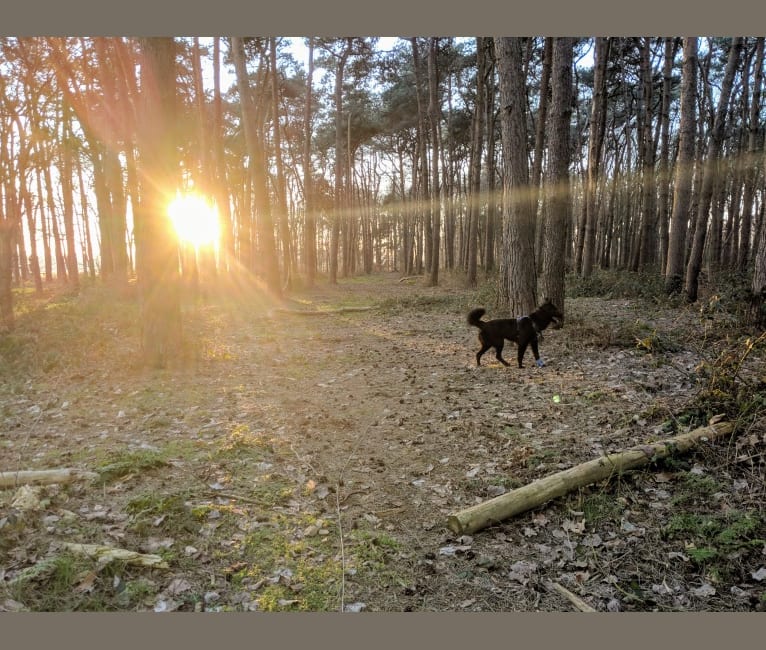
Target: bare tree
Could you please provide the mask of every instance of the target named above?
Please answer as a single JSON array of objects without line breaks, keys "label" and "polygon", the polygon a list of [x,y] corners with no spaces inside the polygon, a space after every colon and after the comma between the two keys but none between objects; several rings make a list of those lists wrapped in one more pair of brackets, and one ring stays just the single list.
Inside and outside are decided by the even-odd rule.
[{"label": "bare tree", "polygon": [[696,111],[697,74],[698,64],[698,37],[688,37],[684,39],[680,116],[680,125],[679,148],[676,166],[673,205],[671,218],[665,279],[665,289],[668,294],[680,292],[682,288],[685,252],[692,193],[692,183],[694,166]]},{"label": "bare tree", "polygon": [[734,37],[731,42],[727,64],[715,113],[708,151],[704,164],[702,182],[696,220],[693,244],[686,270],[685,291],[687,301],[693,302],[697,301],[699,275],[702,265],[702,260],[717,168],[724,136],[724,128],[732,89],[742,43],[742,37]]},{"label": "bare tree", "polygon": [[432,151],[431,156],[431,184],[430,207],[433,237],[429,286],[434,286],[438,285],[440,254],[441,216],[441,198],[440,193],[441,185],[439,175],[439,152],[440,144],[439,125],[441,110],[438,89],[439,80],[437,62],[438,38],[434,37],[429,39],[428,62],[428,83],[429,105],[428,113],[430,126]]},{"label": "bare tree", "polygon": [[306,82],[306,93],[304,113],[303,185],[305,232],[304,250],[306,270],[306,281],[309,286],[313,286],[316,278],[317,264],[317,235],[315,209],[313,191],[313,170],[311,161],[312,141],[312,88],[314,69],[314,37],[308,37],[308,68]]},{"label": "bare tree", "polygon": [[266,181],[266,169],[262,136],[259,132],[259,126],[252,103],[251,92],[246,69],[244,43],[240,37],[231,37],[232,52],[241,104],[242,119],[249,156],[250,174],[252,180],[255,203],[258,213],[259,254],[268,290],[274,295],[281,296],[281,290],[276,252],[272,214]]},{"label": "bare tree", "polygon": [[598,189],[607,113],[606,80],[606,68],[609,55],[611,39],[597,36],[595,43],[594,65],[595,70],[593,96],[591,109],[588,144],[588,162],[585,189],[585,202],[581,224],[582,233],[577,236],[582,238],[582,260],[581,273],[583,277],[589,277],[593,271],[595,256],[597,210],[596,196]]}]

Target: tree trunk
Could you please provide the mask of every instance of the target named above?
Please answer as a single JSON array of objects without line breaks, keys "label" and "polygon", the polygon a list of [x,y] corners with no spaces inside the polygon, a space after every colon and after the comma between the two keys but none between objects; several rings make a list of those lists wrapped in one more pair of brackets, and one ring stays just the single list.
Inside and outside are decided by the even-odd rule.
[{"label": "tree trunk", "polygon": [[763,79],[764,45],[764,37],[758,37],[756,44],[756,56],[754,73],[753,94],[751,102],[748,123],[748,134],[747,161],[743,202],[742,222],[739,249],[737,257],[737,270],[742,273],[746,272],[750,257],[754,204],[758,175],[758,171],[755,162],[758,150],[758,143],[761,88]]},{"label": "tree trunk", "polygon": [[731,45],[727,65],[715,114],[708,152],[705,162],[693,243],[689,261],[687,265],[684,292],[689,303],[697,302],[699,275],[702,265],[702,259],[708,224],[709,214],[713,191],[716,171],[723,140],[726,115],[742,43],[742,37],[733,37]]},{"label": "tree trunk", "polygon": [[285,178],[283,160],[280,113],[280,101],[276,45],[276,37],[269,37],[270,49],[272,98],[273,140],[276,168],[276,183],[275,192],[280,234],[282,246],[283,272],[285,277],[285,287],[289,290],[292,286],[291,242],[289,228]]},{"label": "tree trunk", "polygon": [[535,137],[534,154],[531,183],[533,196],[532,201],[535,218],[539,221],[535,234],[535,259],[539,260],[542,254],[545,214],[545,210],[540,204],[540,186],[543,170],[543,162],[546,139],[545,133],[550,92],[550,82],[552,66],[553,48],[553,37],[545,37],[542,59],[542,66],[539,96],[539,106]]},{"label": "tree trunk", "polygon": [[331,284],[337,284],[338,268],[338,260],[340,233],[340,222],[343,217],[346,200],[346,187],[344,183],[345,157],[345,148],[344,127],[342,109],[342,94],[344,69],[348,58],[350,54],[351,38],[346,38],[346,45],[339,57],[335,73],[334,103],[335,115],[335,186],[333,215],[331,221],[330,246],[330,257],[329,280]]},{"label": "tree trunk", "polygon": [[574,38],[554,38],[551,109],[549,123],[547,129],[550,135],[550,159],[546,187],[546,207],[548,214],[545,224],[545,236],[543,244],[543,258],[541,284],[543,295],[551,300],[563,314],[564,304],[565,256],[567,232],[571,207],[569,174],[570,150],[570,131],[572,108],[572,71]]},{"label": "tree trunk", "polygon": [[308,70],[307,74],[304,119],[303,179],[304,197],[305,238],[304,249],[306,272],[306,281],[308,286],[312,287],[316,281],[317,261],[317,243],[316,220],[314,209],[313,182],[313,171],[311,162],[312,140],[312,88],[314,68],[314,38],[309,36],[308,49]]},{"label": "tree trunk", "polygon": [[12,237],[14,222],[7,214],[0,214],[0,327],[9,330],[14,329],[15,321],[13,307],[12,278]]},{"label": "tree trunk", "polygon": [[430,217],[426,218],[424,206],[430,203],[431,198],[427,151],[428,130],[426,125],[427,121],[427,110],[423,107],[422,90],[422,80],[419,45],[416,38],[411,38],[415,79],[415,88],[418,111],[417,136],[418,159],[415,173],[414,185],[418,188],[415,197],[417,220],[421,224],[422,228],[419,239],[422,238],[422,254],[417,254],[418,264],[417,271],[421,270],[420,263],[422,258],[426,267],[430,272],[432,252],[432,221]]},{"label": "tree trunk", "polygon": [[141,113],[142,119],[139,134],[141,203],[135,213],[136,258],[141,311],[142,348],[145,361],[150,367],[165,368],[180,355],[181,348],[181,320],[177,238],[171,229],[166,213],[168,201],[176,187],[174,127],[176,118],[175,42],[172,38],[142,38],[142,55],[141,82],[143,105]]},{"label": "tree trunk", "polygon": [[[766,302],[766,227],[763,223],[764,204],[762,203],[761,211],[762,216],[758,231],[758,236],[756,242],[753,276],[751,285],[752,299],[752,306],[755,312],[754,320],[762,327],[766,321],[766,316],[762,313],[763,307]],[[763,161],[763,172],[766,177],[766,136],[764,136],[763,149],[762,155]]]},{"label": "tree trunk", "polygon": [[222,267],[228,270],[232,269],[236,258],[234,230],[230,205],[230,196],[227,188],[224,140],[223,110],[220,83],[220,37],[215,37],[213,45],[213,154],[215,162],[215,198],[222,229]]},{"label": "tree trunk", "polygon": [[529,314],[536,306],[535,231],[535,211],[531,199],[532,193],[529,180],[525,102],[526,95],[522,67],[522,39],[517,37],[494,37],[499,76],[503,154],[503,262],[501,299],[507,302],[510,313],[514,315]]},{"label": "tree trunk", "polygon": [[595,259],[596,229],[597,216],[596,197],[598,189],[607,113],[606,80],[606,70],[611,42],[609,38],[597,37],[595,45],[595,56],[594,65],[595,69],[593,97],[591,111],[589,133],[587,174],[585,188],[584,227],[582,221],[578,234],[578,240],[582,239],[582,262],[581,267],[576,257],[574,266],[576,271],[581,270],[582,277],[587,278],[592,274]]},{"label": "tree trunk", "polygon": [[659,201],[658,214],[660,235],[659,240],[660,244],[659,249],[660,272],[664,277],[668,251],[668,226],[670,207],[670,177],[669,173],[670,141],[669,129],[670,123],[671,86],[672,78],[672,68],[678,45],[678,39],[669,37],[664,40],[664,55],[661,118],[661,146],[658,178],[659,182]]},{"label": "tree trunk", "polygon": [[481,168],[484,131],[485,103],[485,91],[487,76],[487,69],[485,51],[485,38],[477,36],[476,41],[477,52],[476,95],[472,127],[472,136],[470,160],[470,175],[468,201],[467,273],[466,280],[467,287],[475,287],[477,283],[478,224],[481,205]]},{"label": "tree trunk", "polygon": [[698,37],[685,37],[683,46],[684,58],[682,74],[679,149],[676,165],[673,206],[671,218],[665,281],[665,289],[668,295],[681,292],[683,282],[683,274],[692,188],[695,148],[696,102],[698,55]]},{"label": "tree trunk", "polygon": [[486,46],[490,60],[488,69],[486,89],[487,93],[486,109],[487,113],[486,126],[487,157],[486,168],[487,208],[486,228],[484,240],[485,249],[484,258],[484,269],[487,274],[495,270],[495,235],[497,228],[497,208],[498,202],[496,194],[496,149],[495,138],[496,126],[494,69],[495,71],[494,52],[494,44],[492,38],[486,38]]},{"label": "tree trunk", "polygon": [[240,37],[231,37],[232,52],[241,104],[242,119],[250,162],[249,169],[258,216],[258,232],[259,254],[267,288],[275,296],[281,296],[281,291],[272,216],[266,181],[266,168],[262,143],[252,101],[245,60],[244,43]]},{"label": "tree trunk", "polygon": [[74,216],[74,191],[72,158],[73,138],[71,131],[71,120],[68,103],[64,99],[62,109],[62,137],[61,141],[62,151],[61,183],[62,187],[63,213],[66,248],[66,255],[67,277],[71,287],[76,292],[79,288],[79,274],[75,239]]},{"label": "tree trunk", "polygon": [[640,72],[642,87],[642,133],[638,134],[641,139],[641,202],[642,210],[640,242],[640,248],[638,252],[638,268],[645,270],[655,266],[657,258],[657,221],[656,202],[655,145],[653,137],[653,71],[651,65],[651,38],[642,38],[641,51],[641,63]]}]

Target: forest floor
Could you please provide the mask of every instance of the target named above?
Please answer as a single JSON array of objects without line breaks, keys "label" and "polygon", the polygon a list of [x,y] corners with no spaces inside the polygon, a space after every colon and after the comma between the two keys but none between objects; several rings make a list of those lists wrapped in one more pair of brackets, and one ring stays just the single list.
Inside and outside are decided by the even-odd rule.
[{"label": "forest floor", "polygon": [[[75,295],[19,296],[17,330],[0,337],[0,472],[74,467],[96,473],[96,478],[55,485],[0,488],[0,611],[142,610],[157,611],[571,611],[573,603],[549,587],[556,582],[599,611],[753,611],[766,606],[766,355],[713,299],[704,309],[636,298],[568,297],[564,327],[547,330],[540,348],[547,365],[537,369],[528,350],[525,368],[500,366],[490,351],[476,367],[477,330],[465,324],[467,310],[481,305],[496,317],[490,289],[468,290],[448,276],[438,288],[383,273],[298,292],[279,305],[262,301],[253,287],[230,288],[184,307],[185,362],[167,371],[144,370],[138,362],[138,318],[135,297],[97,285]],[[456,536],[445,526],[449,514],[581,462],[700,426],[717,412],[741,414],[735,436],[572,493],[469,536]],[[162,558],[163,566],[140,566],[127,558],[97,561],[66,543],[107,545]],[[507,344],[505,357],[515,361],[515,345]]]}]

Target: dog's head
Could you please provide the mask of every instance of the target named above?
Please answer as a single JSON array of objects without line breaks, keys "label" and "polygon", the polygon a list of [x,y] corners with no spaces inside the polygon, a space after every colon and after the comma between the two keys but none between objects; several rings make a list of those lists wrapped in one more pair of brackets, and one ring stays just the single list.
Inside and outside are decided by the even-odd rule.
[{"label": "dog's head", "polygon": [[553,303],[550,298],[545,297],[543,304],[538,308],[548,319],[553,325],[554,329],[557,329],[563,326],[564,315]]}]

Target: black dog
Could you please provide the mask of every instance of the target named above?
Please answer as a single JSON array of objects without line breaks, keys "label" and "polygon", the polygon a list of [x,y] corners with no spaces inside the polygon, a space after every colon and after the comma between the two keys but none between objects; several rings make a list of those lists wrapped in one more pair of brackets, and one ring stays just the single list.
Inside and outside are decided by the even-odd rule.
[{"label": "black dog", "polygon": [[481,356],[493,346],[496,351],[496,358],[506,366],[511,365],[501,357],[505,339],[517,342],[518,346],[518,368],[523,368],[523,358],[528,345],[531,345],[537,365],[541,367],[545,365],[540,358],[538,350],[538,341],[541,337],[541,332],[553,322],[559,327],[564,316],[547,297],[544,303],[529,315],[514,319],[496,319],[482,322],[481,317],[487,312],[481,307],[470,311],[467,317],[468,324],[480,328],[479,339],[482,347],[476,355],[477,366],[480,365]]}]

